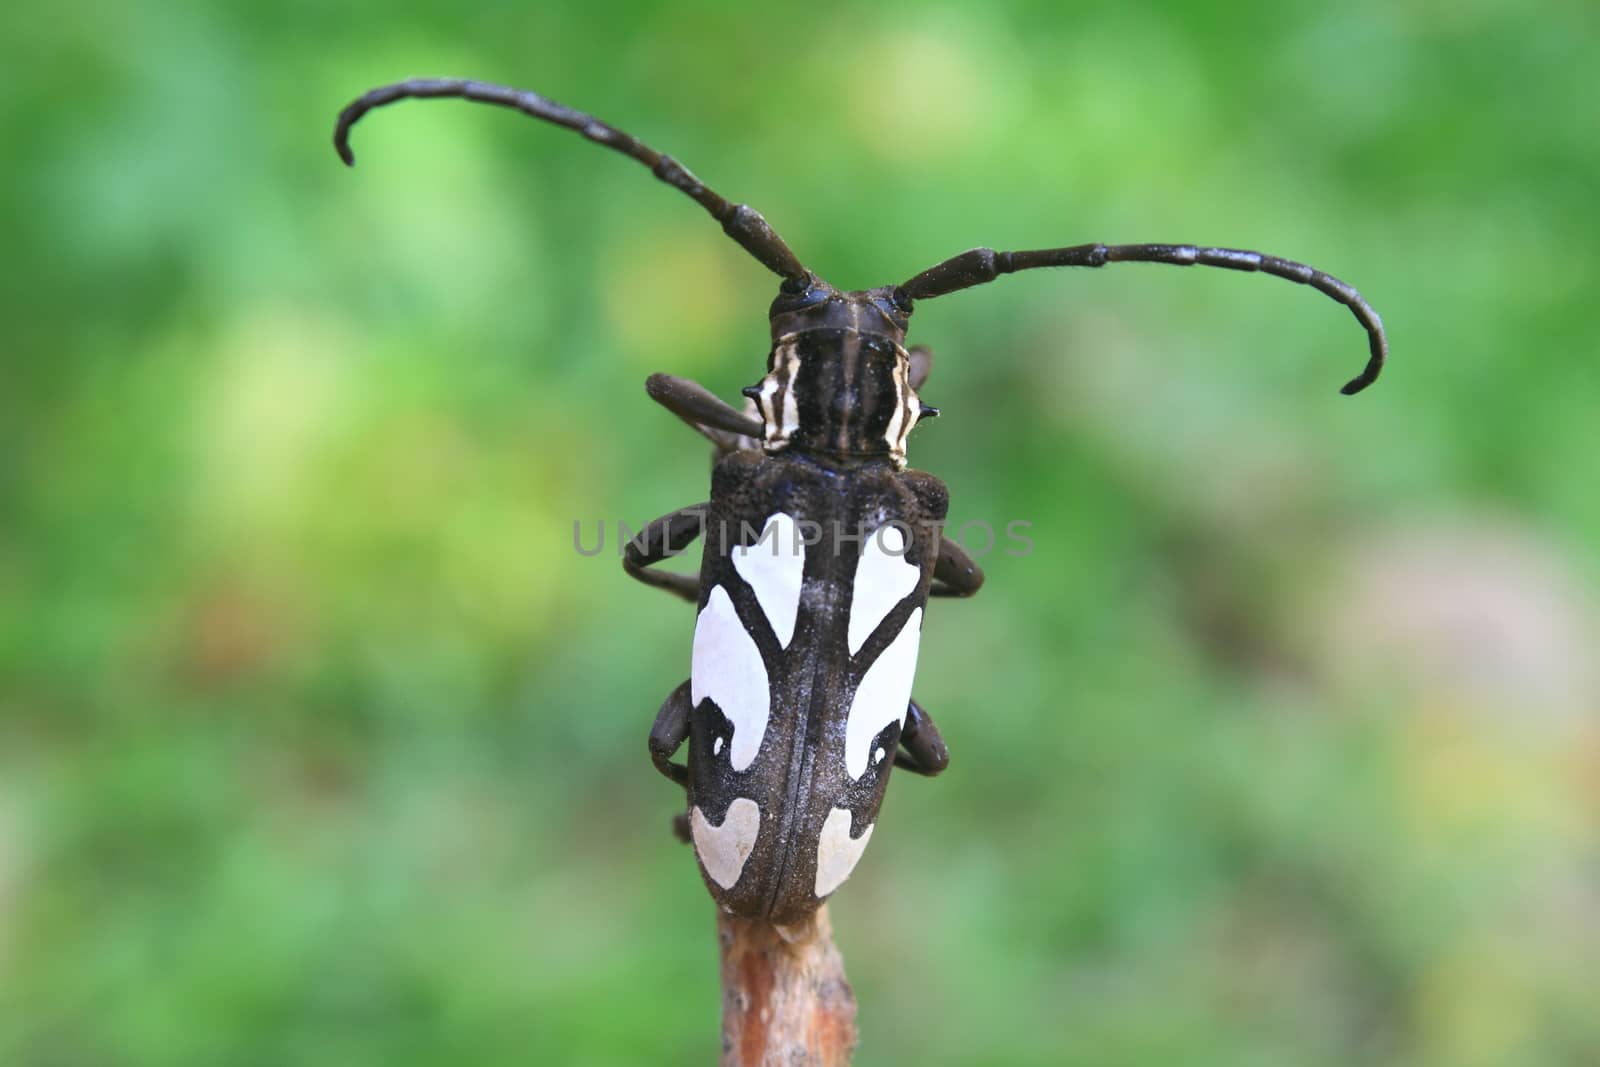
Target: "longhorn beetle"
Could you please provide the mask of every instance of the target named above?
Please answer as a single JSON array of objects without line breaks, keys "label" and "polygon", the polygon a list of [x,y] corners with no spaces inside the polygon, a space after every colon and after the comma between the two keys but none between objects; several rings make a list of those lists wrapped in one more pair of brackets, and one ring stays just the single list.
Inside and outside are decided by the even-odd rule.
[{"label": "longhorn beetle", "polygon": [[[406,98],[457,97],[516,109],[629,156],[702,206],[739,245],[782,280],[769,312],[772,342],[764,378],[746,389],[742,412],[692,381],[656,373],[645,382],[648,394],[717,446],[709,501],[657,518],[625,547],[626,573],[697,604],[690,677],[666,698],[648,738],[656,769],[687,792],[687,830],[712,897],[729,913],[789,925],[810,915],[849,875],[870,839],[892,765],[932,777],[947,768],[949,753],[930,716],[910,695],[924,609],[929,596],[970,597],[984,582],[979,566],[943,532],[948,490],[936,477],[906,468],[906,438],[919,421],[938,413],[918,399],[932,364],[928,349],[903,347],[914,303],[989,282],[1000,275],[1037,268],[1148,262],[1258,271],[1312,287],[1350,309],[1369,335],[1370,359],[1341,392],[1354,395],[1379,377],[1388,347],[1379,317],[1354,288],[1309,266],[1256,252],[1173,244],[1083,245],[1011,253],[973,248],[894,285],[841,292],[806,267],[757,211],[725,200],[674,160],[604,122],[531,92],[466,79],[418,79],[373,89],[340,112],[334,134],[335,149],[350,166],[349,130],[368,110]],[[648,569],[705,537],[701,571],[689,576]],[[687,740],[687,765],[671,761]]]}]

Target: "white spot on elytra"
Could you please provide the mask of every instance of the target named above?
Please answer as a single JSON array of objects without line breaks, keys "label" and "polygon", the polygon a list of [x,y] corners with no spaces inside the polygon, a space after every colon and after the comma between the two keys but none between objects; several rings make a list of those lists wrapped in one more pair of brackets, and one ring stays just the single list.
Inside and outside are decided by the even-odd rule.
[{"label": "white spot on elytra", "polygon": [[739,575],[751,586],[781,645],[786,648],[792,639],[797,616],[805,559],[805,547],[798,535],[796,519],[779,511],[768,518],[758,541],[754,545],[734,547],[731,558]]},{"label": "white spot on elytra", "polygon": [[909,703],[919,644],[922,609],[918,608],[912,613],[899,633],[870,667],[857,688],[848,713],[845,748],[846,769],[852,779],[859,779],[867,768],[872,742],[885,727],[904,718]]},{"label": "white spot on elytra", "polygon": [[714,739],[713,750],[713,755],[720,755],[724,743],[723,738],[719,735]]},{"label": "white spot on elytra", "polygon": [[730,747],[730,767],[739,772],[749,767],[759,751],[770,713],[770,698],[767,674],[758,648],[743,627],[724,587],[714,586],[697,621],[694,638],[691,675],[691,702],[695,706],[709,696],[734,726]]},{"label": "white spot on elytra", "polygon": [[856,568],[848,627],[847,642],[851,655],[856,654],[869,636],[889,613],[916,588],[921,576],[920,569],[904,558],[906,547],[903,531],[895,524],[878,528],[864,543]]},{"label": "white spot on elytra", "polygon": [[873,761],[875,764],[883,762],[886,756],[884,748],[880,746],[875,752]]},{"label": "white spot on elytra", "polygon": [[698,806],[692,809],[690,818],[692,838],[701,864],[712,880],[725,889],[731,889],[737,882],[758,835],[761,811],[755,802],[747,798],[737,798],[730,805],[721,826],[713,826]]},{"label": "white spot on elytra", "polygon": [[859,838],[852,838],[853,817],[849,809],[833,808],[825,820],[820,833],[817,848],[817,861],[814,891],[817,897],[822,898],[834,892],[850,875],[864,851],[874,829],[870,824]]}]

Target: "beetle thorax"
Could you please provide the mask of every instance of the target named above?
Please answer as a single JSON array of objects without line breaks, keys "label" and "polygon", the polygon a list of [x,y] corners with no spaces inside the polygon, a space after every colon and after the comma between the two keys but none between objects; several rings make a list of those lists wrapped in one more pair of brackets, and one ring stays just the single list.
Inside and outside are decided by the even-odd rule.
[{"label": "beetle thorax", "polygon": [[921,404],[911,385],[909,355],[903,344],[905,319],[890,301],[887,289],[843,294],[819,283],[803,296],[775,303],[772,316],[773,342],[766,376],[750,391],[764,425],[763,445],[769,452],[790,449],[846,462],[886,456],[899,468],[906,463],[906,439],[921,413]]}]

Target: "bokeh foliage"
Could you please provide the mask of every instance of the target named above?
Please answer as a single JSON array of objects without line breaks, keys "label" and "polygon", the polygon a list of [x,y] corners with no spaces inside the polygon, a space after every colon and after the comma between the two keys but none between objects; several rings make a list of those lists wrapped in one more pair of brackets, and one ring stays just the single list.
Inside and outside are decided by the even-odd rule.
[{"label": "bokeh foliage", "polygon": [[761,374],[771,281],[688,202],[570,134],[462,103],[401,104],[357,129],[358,169],[340,168],[326,141],[335,110],[363,88],[412,74],[461,74],[527,85],[619,123],[763,211],[811,265],[844,287],[897,281],[961,248],[1161,239],[1230,244],[1306,259],[1360,286],[1386,316],[1396,357],[1383,383],[1355,401],[1334,392],[1364,358],[1359,328],[1331,302],[1277,280],[1151,266],[1022,276],[919,308],[911,334],[940,355],[927,397],[946,413],[913,439],[913,463],[948,481],[955,521],[1033,522],[1031,556],[989,555],[983,595],[931,611],[917,687],[955,753],[943,779],[897,778],[871,851],[833,910],[862,1009],[862,1064],[1574,1064],[1600,1061],[1594,978],[1600,947],[1600,683],[1594,662],[1600,558],[1596,26],[1586,3],[1464,2],[812,5],[415,3],[170,5],[143,1],[0,14],[4,341],[0,361],[0,1063],[34,1065],[705,1063],[715,1054],[712,912],[689,855],[666,831],[674,796],[644,758],[654,707],[686,673],[691,613],[572,547],[573,520],[639,523],[704,496],[707,451],[639,387],[654,369],[695,376],[728,397]]}]

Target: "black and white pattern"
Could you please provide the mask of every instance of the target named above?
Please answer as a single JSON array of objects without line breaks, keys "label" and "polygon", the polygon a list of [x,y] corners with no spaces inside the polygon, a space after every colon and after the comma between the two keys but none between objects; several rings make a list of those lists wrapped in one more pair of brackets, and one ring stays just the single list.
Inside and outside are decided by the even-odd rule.
[{"label": "black and white pattern", "polygon": [[[937,552],[937,529],[944,516],[943,487],[927,476],[897,470],[883,459],[842,486],[836,472],[801,453],[738,453],[726,457],[716,466],[702,569],[703,593],[693,641],[689,771],[690,831],[708,886],[724,908],[786,922],[807,914],[850,875],[870,839],[909,704],[924,604]],[[815,544],[804,544],[801,515],[808,518]]]},{"label": "black and white pattern", "polygon": [[814,329],[778,337],[769,359],[769,370],[753,393],[765,428],[764,447],[772,453],[793,446],[814,453],[844,457],[886,455],[900,469],[906,464],[906,440],[921,414],[921,403],[910,383],[909,353],[893,339],[848,329]]}]

